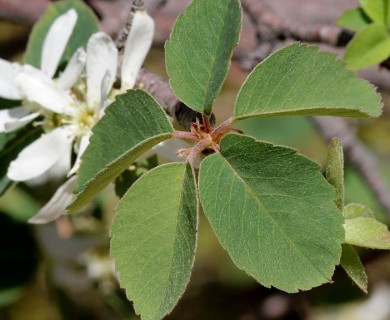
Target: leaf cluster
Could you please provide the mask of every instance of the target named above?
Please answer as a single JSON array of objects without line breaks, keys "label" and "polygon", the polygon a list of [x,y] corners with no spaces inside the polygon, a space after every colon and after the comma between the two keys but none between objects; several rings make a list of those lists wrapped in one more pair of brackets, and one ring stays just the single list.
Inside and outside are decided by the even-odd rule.
[{"label": "leaf cluster", "polygon": [[366,68],[384,61],[390,57],[390,6],[388,0],[359,0],[361,7],[351,9],[343,13],[338,20],[338,24],[343,27],[351,30],[357,32],[346,48],[344,59],[347,63],[349,68],[356,70]]},{"label": "leaf cluster", "polygon": [[[166,64],[172,89],[179,99],[203,117],[192,124],[191,132],[177,132],[156,100],[143,90],[131,90],[117,96],[95,127],[78,172],[77,195],[67,210],[74,212],[86,205],[104,187],[115,181],[117,194],[121,197],[111,229],[111,255],[115,260],[121,283],[142,319],[160,319],[172,310],[183,293],[189,280],[195,256],[199,211],[203,210],[221,244],[225,248],[236,265],[265,286],[291,292],[310,289],[330,281],[336,265],[341,264],[361,289],[366,290],[367,282],[363,267],[352,245],[389,249],[387,228],[376,220],[366,207],[356,204],[344,206],[342,147],[336,141],[331,144],[326,178],[322,175],[320,166],[293,149],[258,140],[244,134],[230,133],[236,129],[230,127],[241,119],[290,115],[325,115],[355,117],[375,117],[381,114],[381,101],[373,86],[359,78],[331,53],[319,52],[317,47],[294,43],[272,54],[250,73],[237,96],[232,117],[220,126],[213,127],[207,122],[228,73],[233,50],[239,41],[242,24],[242,9],[238,0],[195,0],[178,18],[166,46]],[[31,65],[39,66],[41,48],[47,29],[57,16],[73,6],[81,17],[63,59],[65,63],[77,47],[85,43],[96,27],[96,19],[84,10],[80,1],[73,0],[56,4],[35,27],[29,45],[26,58]],[[193,139],[197,142],[190,153],[201,160],[199,170],[193,161],[178,162],[157,166],[155,158],[131,167],[137,159],[158,144],[176,136]],[[0,136],[1,158],[10,161],[19,147],[31,142],[21,132]],[[378,19],[379,8],[363,19]],[[7,180],[0,180],[0,189],[9,184]],[[365,8],[373,9],[372,5],[362,0]]]},{"label": "leaf cluster", "polygon": [[[356,258],[355,252],[346,243],[342,259],[342,245],[345,241],[343,208],[342,180],[335,169],[329,169],[327,176],[331,184],[323,177],[317,164],[290,148],[256,140],[249,136],[238,134],[215,134],[220,129],[211,128],[214,135],[218,136],[211,154],[201,161],[197,179],[192,162],[166,164],[150,170],[135,182],[120,200],[111,230],[111,253],[115,260],[121,283],[137,312],[145,319],[160,319],[173,308],[184,291],[190,276],[196,246],[197,222],[201,206],[221,244],[227,251],[237,266],[245,271],[266,287],[275,287],[288,292],[306,290],[330,281],[336,265],[343,259],[343,266],[352,273]],[[274,53],[254,69],[243,84],[236,100],[231,123],[247,118],[289,115],[327,115],[357,117],[378,116],[381,112],[380,98],[371,85],[360,79],[332,54],[319,52],[317,47],[296,43]],[[192,109],[204,115],[186,136],[195,136],[203,131],[206,140],[212,138],[206,122],[229,69],[232,51],[239,40],[242,21],[242,11],[238,0],[195,0],[178,18],[166,46],[166,63],[172,89],[178,97]],[[119,96],[108,108],[105,115],[94,128],[90,144],[82,157],[82,165],[79,172],[78,194],[68,209],[72,212],[87,204],[96,193],[114,180],[142,154],[158,143],[173,137],[176,133],[158,103],[144,91],[133,90]],[[342,170],[342,163],[330,160],[331,166]],[[336,185],[337,193],[331,185]]]}]

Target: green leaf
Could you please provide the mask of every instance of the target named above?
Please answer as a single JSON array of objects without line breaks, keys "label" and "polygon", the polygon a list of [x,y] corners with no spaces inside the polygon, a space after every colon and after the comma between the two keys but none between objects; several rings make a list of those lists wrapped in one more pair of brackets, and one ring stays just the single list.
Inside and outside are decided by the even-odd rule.
[{"label": "green leaf", "polygon": [[361,247],[376,249],[390,249],[390,233],[388,230],[386,225],[380,222],[373,218],[367,217],[357,217],[359,218],[349,219],[345,220],[344,229],[345,227],[345,242],[349,244],[355,245]]},{"label": "green leaf", "polygon": [[339,18],[337,21],[337,24],[342,27],[348,29],[355,31],[359,31],[366,27],[366,26],[372,22],[372,21],[367,15],[362,8],[354,8],[344,12]]},{"label": "green leaf", "polygon": [[242,13],[239,1],[235,0],[194,0],[179,17],[176,22],[170,37],[165,47],[166,51],[166,64],[171,86],[177,97],[194,110],[208,115],[226,77],[229,67],[233,48],[237,45],[242,23]]},{"label": "green leaf", "polygon": [[29,38],[25,58],[25,62],[38,68],[41,68],[41,54],[44,41],[47,33],[55,19],[69,10],[69,9],[74,8],[78,15],[78,19],[72,35],[67,46],[60,63],[61,64],[68,61],[76,50],[80,47],[84,47],[92,34],[99,31],[99,26],[98,21],[92,10],[85,5],[81,0],[68,0],[66,1],[59,1],[50,5],[45,13],[35,25]]},{"label": "green leaf", "polygon": [[207,157],[201,164],[199,182],[200,199],[205,213],[222,245],[226,249],[237,266],[245,271],[266,287],[272,286],[288,292],[295,292],[312,288],[330,280],[336,264],[340,264],[341,244],[344,239],[342,216],[334,203],[335,194],[333,189],[321,174],[319,165],[300,155],[292,149],[258,141],[250,137],[230,134],[223,138],[220,145],[222,152]]},{"label": "green leaf", "polygon": [[158,165],[157,155],[152,155],[151,157],[135,162],[130,168],[125,170],[122,174],[115,179],[115,192],[118,197],[122,198],[123,196],[134,182],[142,175]]},{"label": "green leaf", "polygon": [[155,145],[162,141],[168,139],[172,136],[173,128],[165,113],[153,97],[141,90],[129,90],[125,94],[117,96],[115,101],[105,110],[105,114],[92,130],[93,134],[91,138],[90,143],[82,157],[82,163],[78,172],[78,185],[76,189],[79,193],[68,209],[71,212],[79,209],[89,202],[95,195],[124,171],[140,156]]},{"label": "green leaf", "polygon": [[125,288],[128,298],[133,301],[135,310],[144,320],[161,319],[173,308],[184,291],[189,279],[193,263],[196,244],[197,222],[197,200],[194,175],[189,165],[181,163],[170,163],[156,168],[143,175],[129,190],[122,199],[116,211],[116,215],[111,230],[111,253],[115,260],[116,268],[120,275],[120,285]]},{"label": "green leaf", "polygon": [[326,171],[326,178],[329,183],[335,188],[336,192],[336,197],[335,202],[338,208],[342,211],[344,207],[344,165],[343,148],[340,142],[337,138],[333,138],[328,148],[328,155]]},{"label": "green leaf", "polygon": [[294,43],[274,53],[256,67],[247,78],[238,95],[236,102],[234,116],[239,119],[251,117],[265,117],[279,115],[332,115],[354,117],[378,116],[381,112],[380,96],[376,93],[372,85],[356,76],[353,72],[346,70],[344,62],[335,60],[335,55],[330,53],[318,52],[318,47]]},{"label": "green leaf", "polygon": [[347,244],[342,244],[342,250],[341,265],[348,275],[354,282],[363,292],[367,293],[368,279],[363,265],[356,251],[352,246]]},{"label": "green leaf", "polygon": [[383,25],[384,26],[388,25],[387,24],[387,23],[388,0],[359,0],[360,3],[363,9],[368,16],[375,22]]},{"label": "green leaf", "polygon": [[353,219],[361,217],[365,217],[374,218],[375,220],[375,215],[373,211],[368,207],[362,204],[356,203],[350,203],[343,208],[343,215],[345,219]]},{"label": "green leaf", "polygon": [[41,207],[42,203],[31,194],[30,195],[29,190],[24,190],[21,188],[16,187],[11,190],[3,195],[0,199],[0,212],[4,212],[16,221],[18,221],[27,224],[28,220],[37,214],[37,213]]},{"label": "green leaf", "polygon": [[355,70],[366,68],[386,60],[390,55],[390,36],[384,26],[376,23],[372,23],[364,29],[356,34],[354,38],[348,44],[345,52],[344,59],[350,69]]}]

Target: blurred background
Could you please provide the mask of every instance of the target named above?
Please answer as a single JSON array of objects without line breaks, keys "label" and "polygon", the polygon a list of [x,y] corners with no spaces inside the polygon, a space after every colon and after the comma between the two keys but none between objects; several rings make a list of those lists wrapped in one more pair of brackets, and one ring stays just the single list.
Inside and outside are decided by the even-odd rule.
[{"label": "blurred background", "polygon": [[[109,240],[108,233],[117,201],[113,188],[108,188],[80,215],[62,218],[52,224],[36,226],[25,223],[50,197],[62,182],[62,178],[54,177],[48,181],[12,186],[0,200],[0,319],[26,320],[87,319],[138,319],[115,279],[112,262],[109,257]],[[201,214],[199,228],[198,245],[194,267],[188,288],[176,307],[166,319],[238,319],[242,320],[263,319],[365,319],[369,320],[390,319],[390,255],[387,251],[358,250],[369,277],[368,295],[361,292],[338,266],[332,282],[307,292],[288,294],[261,286],[234,265],[215,237],[206,219]],[[235,50],[231,69],[215,109],[216,122],[219,123],[231,116],[236,94],[252,67],[273,51],[294,40],[319,44],[323,50],[335,52],[342,59],[344,48],[353,33],[336,26],[335,21],[342,12],[360,4],[353,0],[255,0],[242,2],[244,9],[255,7],[259,21],[245,9],[244,26],[239,46]],[[259,139],[292,147],[324,166],[326,162],[329,130],[320,127],[316,120],[308,117],[277,117],[269,119],[253,119],[242,122],[239,127],[242,131]],[[382,66],[375,66],[358,73],[375,84],[382,95],[386,107],[381,118],[364,120],[343,119],[343,128],[374,157],[376,170],[385,183],[390,184],[390,71]],[[0,58],[23,62],[23,55],[32,25],[51,2],[46,0],[0,0]],[[191,1],[151,1],[145,1],[146,10],[156,19],[156,33],[153,47],[148,56],[145,67],[167,80],[163,45],[177,16]],[[387,222],[390,213],[382,205],[354,162],[347,157],[345,171],[346,203],[357,202],[365,204],[373,210],[380,221]],[[124,24],[131,4],[131,0],[85,0],[99,17],[102,29],[114,37]],[[339,119],[330,119],[331,124]],[[168,161],[159,157],[160,162]]]}]

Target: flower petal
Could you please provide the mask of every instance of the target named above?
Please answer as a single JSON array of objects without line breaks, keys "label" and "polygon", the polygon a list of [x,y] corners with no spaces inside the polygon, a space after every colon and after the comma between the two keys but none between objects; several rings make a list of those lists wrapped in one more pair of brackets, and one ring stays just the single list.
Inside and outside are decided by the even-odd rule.
[{"label": "flower petal", "polygon": [[68,154],[72,144],[73,136],[71,136],[66,128],[60,127],[48,133],[43,135],[38,139],[23,149],[16,159],[10,163],[7,174],[10,179],[14,181],[24,181],[39,176],[48,170],[63,157]]},{"label": "flower petal", "polygon": [[106,103],[108,101],[106,101],[112,86],[112,82],[113,76],[109,70],[107,70],[103,77],[101,85],[101,93],[100,108],[101,110],[105,108],[107,106]]},{"label": "flower petal", "polygon": [[6,109],[0,110],[0,132],[10,132],[18,129],[30,122],[34,119],[39,116],[39,113],[33,113],[29,114],[24,107],[16,107],[11,109]]},{"label": "flower petal", "polygon": [[58,80],[57,85],[60,89],[68,90],[76,83],[84,69],[86,62],[86,54],[84,48],[79,48],[74,54],[68,64],[64,71],[60,76]]},{"label": "flower petal", "polygon": [[77,157],[75,162],[73,166],[70,171],[69,170],[68,176],[70,176],[77,172],[80,166],[81,162],[81,157],[84,152],[89,144],[89,140],[91,136],[92,132],[90,131],[89,133],[83,136],[82,137],[80,140],[79,147],[78,145]]},{"label": "flower petal", "polygon": [[[88,42],[87,49],[87,63],[86,67],[87,77],[87,101],[89,106],[99,108],[101,101],[101,88],[103,79],[107,71],[112,75],[116,75],[117,63],[117,49],[111,38],[103,32],[98,32],[91,36]],[[109,85],[109,91],[114,83],[115,77],[111,77]]]},{"label": "flower petal", "polygon": [[30,179],[24,182],[31,188],[42,187],[43,184],[47,184],[49,182],[59,182],[64,179],[67,175],[70,169],[71,164],[72,148],[69,148],[58,160],[52,167],[40,175],[34,178]]},{"label": "flower petal", "polygon": [[122,90],[132,89],[134,87],[137,75],[143,63],[152,43],[154,34],[154,21],[143,9],[135,13],[132,23],[132,26],[128,37],[126,43],[121,77],[122,81]]},{"label": "flower petal", "polygon": [[73,31],[77,21],[77,14],[75,10],[71,9],[64,14],[60,16],[54,21],[45,37],[43,44],[41,58],[41,69],[49,78],[53,77],[58,67],[58,65]]},{"label": "flower petal", "polygon": [[22,99],[22,95],[17,84],[15,80],[18,73],[21,67],[20,65],[15,63],[11,63],[5,60],[0,59],[0,96],[7,99],[18,100]]},{"label": "flower petal", "polygon": [[66,208],[71,202],[74,196],[73,192],[77,181],[77,177],[73,176],[64,183],[54,194],[47,204],[39,210],[37,214],[33,217],[28,220],[29,223],[42,224],[51,222],[55,220],[65,213]]},{"label": "flower petal", "polygon": [[57,113],[63,114],[70,113],[74,106],[74,102],[70,95],[65,92],[60,90],[56,85],[53,80],[49,78],[39,70],[26,64],[22,69],[16,80],[28,100],[35,102],[47,109]]}]

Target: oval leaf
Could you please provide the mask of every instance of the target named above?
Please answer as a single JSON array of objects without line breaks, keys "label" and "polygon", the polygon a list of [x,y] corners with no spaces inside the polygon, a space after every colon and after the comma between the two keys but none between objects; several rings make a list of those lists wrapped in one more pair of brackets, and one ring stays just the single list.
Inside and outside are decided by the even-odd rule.
[{"label": "oval leaf", "polygon": [[233,48],[238,43],[242,20],[242,14],[239,1],[235,0],[195,0],[177,20],[170,37],[165,47],[166,51],[166,64],[171,86],[176,96],[192,109],[201,113],[210,114],[213,103],[220,90],[228,71]]},{"label": "oval leaf", "polygon": [[116,211],[116,215],[111,230],[111,253],[116,263],[116,269],[120,275],[120,285],[125,288],[128,298],[133,301],[135,310],[144,320],[161,319],[173,308],[184,291],[188,282],[193,262],[196,243],[197,221],[197,202],[194,175],[189,165],[178,163],[174,163],[158,167],[143,175],[129,190],[122,199]]},{"label": "oval leaf", "polygon": [[352,246],[347,244],[342,244],[342,255],[340,263],[341,265],[348,275],[354,282],[363,292],[367,293],[368,278],[363,265],[356,251]]},{"label": "oval leaf", "polygon": [[365,217],[358,217],[360,218],[349,219],[345,220],[344,229],[345,227],[345,242],[349,244],[355,245],[361,247],[376,249],[390,249],[390,233],[388,230],[386,225],[380,222],[373,218]]},{"label": "oval leaf", "polygon": [[240,119],[251,117],[265,117],[279,115],[332,115],[354,117],[380,116],[382,106],[380,101],[380,97],[375,91],[373,86],[367,82],[359,78],[352,72],[346,69],[344,62],[336,60],[334,54],[322,52],[318,52],[318,47],[294,43],[274,53],[256,67],[247,78],[240,91],[235,104],[235,117]]},{"label": "oval leaf", "polygon": [[383,25],[384,26],[386,26],[387,20],[388,0],[359,0],[360,4],[361,2],[362,7],[365,12],[373,21]]},{"label": "oval leaf", "polygon": [[375,215],[373,211],[368,207],[362,204],[356,203],[350,203],[343,208],[343,215],[345,219],[353,219],[361,217],[365,217],[374,218],[375,220]]},{"label": "oval leaf", "polygon": [[355,31],[359,31],[366,27],[366,26],[372,22],[372,21],[367,15],[362,8],[354,8],[344,12],[339,18],[337,21],[337,24],[342,27],[348,29]]},{"label": "oval leaf", "polygon": [[89,144],[82,157],[82,162],[78,172],[78,185],[76,189],[79,193],[73,203],[68,207],[68,211],[75,211],[87,204],[93,197],[97,193],[110,183],[134,162],[138,157],[158,143],[172,137],[173,128],[165,113],[153,97],[141,90],[130,90],[124,94],[117,96],[115,101],[105,110],[105,114],[92,130],[93,134]]},{"label": "oval leaf", "polygon": [[90,8],[88,8],[81,0],[71,0],[67,1],[59,1],[50,5],[44,14],[35,25],[29,38],[25,56],[25,62],[38,68],[41,68],[41,56],[43,44],[47,33],[55,19],[72,8],[76,10],[78,17],[74,30],[60,62],[60,64],[69,61],[74,52],[80,47],[85,47],[90,36],[94,33],[99,31],[99,27],[98,20]]},{"label": "oval leaf", "polygon": [[326,171],[326,178],[329,183],[335,188],[336,192],[336,197],[335,202],[338,208],[342,211],[344,207],[344,165],[343,148],[340,142],[337,138],[333,138],[328,148],[328,155]]},{"label": "oval leaf", "polygon": [[341,244],[344,239],[342,224],[343,218],[334,203],[335,196],[334,191],[321,174],[319,166],[292,149],[257,141],[251,137],[228,134],[221,142],[221,153],[207,157],[201,164],[199,181],[200,199],[205,213],[224,248],[228,251],[236,265],[247,272],[263,285],[267,287],[273,286],[288,292],[295,292],[312,288],[330,280],[336,264],[340,264]]},{"label": "oval leaf", "polygon": [[355,35],[355,36],[349,43],[345,52],[344,59],[350,69],[355,70],[366,68],[386,60],[390,55],[390,36],[387,31],[385,26],[379,24],[373,23]]}]

